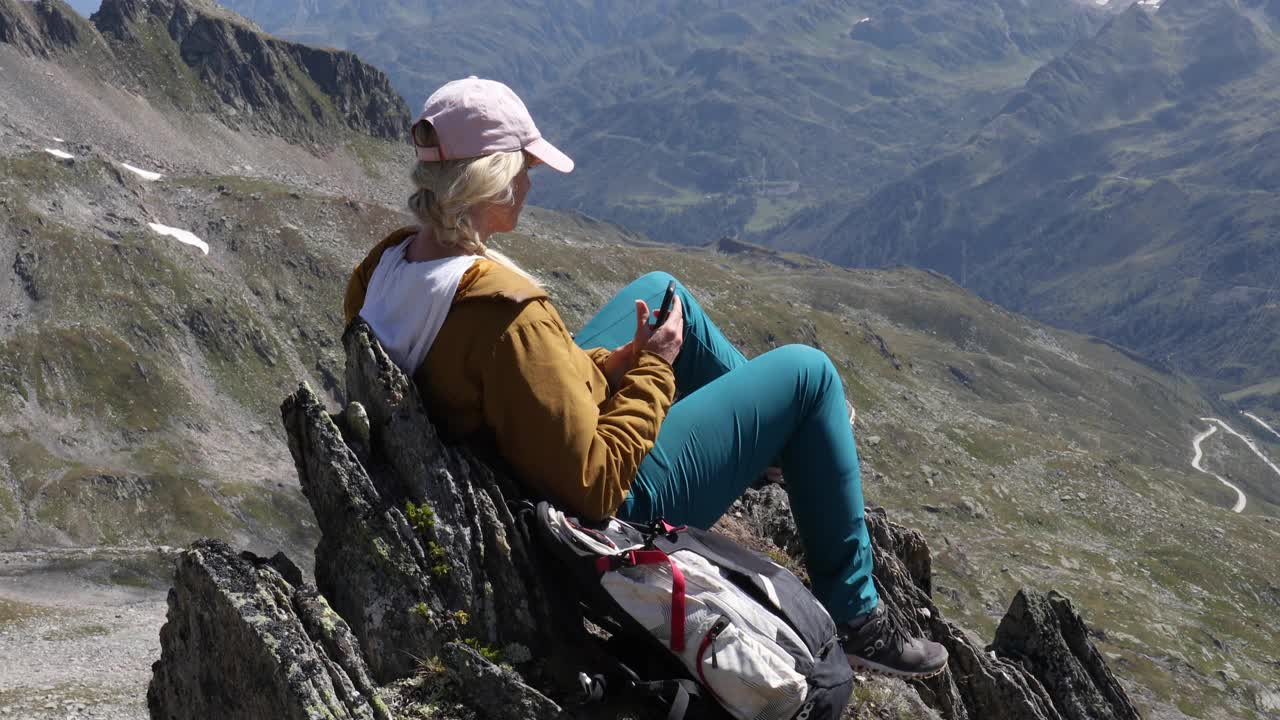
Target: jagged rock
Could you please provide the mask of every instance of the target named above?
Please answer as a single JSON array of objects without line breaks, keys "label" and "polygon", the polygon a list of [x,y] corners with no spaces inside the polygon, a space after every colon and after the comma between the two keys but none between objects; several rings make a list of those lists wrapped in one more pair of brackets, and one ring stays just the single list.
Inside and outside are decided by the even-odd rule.
[{"label": "jagged rock", "polygon": [[111,82],[124,84],[139,92],[177,105],[180,109],[212,113],[228,124],[255,126],[291,140],[333,145],[345,129],[392,140],[406,135],[411,113],[384,73],[346,51],[310,47],[272,37],[244,19],[208,0],[105,0],[90,22],[61,0],[0,0],[0,43],[10,44],[24,53],[44,57],[71,50],[92,51],[85,64]]},{"label": "jagged rock", "polygon": [[19,0],[0,0],[0,42],[12,45],[26,53],[46,57],[61,49],[76,46],[85,36],[93,33],[92,26],[62,0],[42,0],[32,3]]},{"label": "jagged rock", "polygon": [[346,332],[348,396],[366,409],[372,453],[380,460],[367,471],[319,400],[305,385],[284,402],[282,413],[302,487],[315,512],[322,538],[316,553],[316,583],[359,638],[374,674],[382,683],[406,676],[415,670],[416,659],[437,654],[447,642],[469,637],[488,645],[536,647],[550,643],[555,621],[523,528],[514,520],[505,498],[518,499],[518,492],[469,451],[445,447],[431,424],[412,381],[396,368],[362,323]]},{"label": "jagged rock", "polygon": [[1017,594],[997,630],[992,648],[999,654],[1016,660],[1040,680],[1064,718],[1068,720],[1137,720],[1139,714],[1089,638],[1087,626],[1067,598],[1055,592],[1044,594],[1024,589]]},{"label": "jagged rock", "polygon": [[[1044,620],[1032,626],[1042,633],[1036,646],[1055,649],[1035,651],[1041,662],[1027,662],[1026,643],[1011,642],[1006,646],[1016,657],[1004,656],[1002,649],[993,654],[958,626],[946,621],[932,599],[932,557],[922,533],[891,523],[882,508],[868,508],[867,523],[874,550],[874,573],[882,603],[904,629],[943,644],[950,653],[948,669],[935,678],[913,683],[923,700],[949,720],[1067,720],[1094,716],[1072,714],[1077,707],[1107,707],[1112,714],[1098,714],[1099,718],[1135,718],[1137,713],[1087,637],[1078,615],[1071,611],[1074,621],[1059,620],[1055,625]],[[741,502],[745,515],[761,533],[783,548],[799,543],[785,490],[775,485],[748,492]],[[1068,678],[1055,674],[1057,665],[1066,663],[1060,647],[1073,648],[1066,656],[1086,658],[1082,666],[1089,669]],[[1016,601],[1005,621],[1010,624],[1010,639],[1013,627],[1026,627]],[[1094,705],[1094,695],[1107,699]]]},{"label": "jagged rock", "polygon": [[375,677],[382,683],[412,673],[416,657],[438,651],[443,642],[437,635],[437,623],[447,622],[445,608],[432,589],[427,552],[400,509],[385,506],[353,452],[346,446],[320,400],[305,385],[286,400],[282,412],[303,491],[311,504],[323,536],[316,551],[316,584],[359,639]]},{"label": "jagged rock", "polygon": [[92,19],[98,33],[127,58],[133,53],[150,61],[128,64],[141,91],[160,94],[186,108],[216,113],[227,123],[257,125],[291,139],[332,143],[334,131],[348,129],[387,139],[405,137],[409,122],[409,110],[384,74],[347,51],[315,48],[271,37],[243,18],[207,0],[105,0]]},{"label": "jagged rock", "polygon": [[463,643],[448,643],[443,650],[442,659],[453,682],[468,689],[475,707],[491,720],[526,720],[533,717],[542,720],[555,720],[563,715],[561,708],[541,693],[527,685],[516,672],[499,666],[487,660],[476,650]]},{"label": "jagged rock", "polygon": [[162,656],[155,664],[147,698],[152,719],[213,718],[256,720],[260,718],[392,720],[370,678],[349,627],[311,586],[290,583],[273,565],[281,564],[289,575],[298,570],[281,555],[271,561],[235,554],[223,541],[201,539],[179,556],[166,624],[161,631]]},{"label": "jagged rock", "polygon": [[947,671],[929,680],[913,683],[924,700],[949,720],[1060,720],[1060,716],[1038,681],[1015,663],[988,654],[978,642],[956,625],[946,621],[932,600],[931,554],[922,533],[889,522],[883,509],[873,508],[867,514],[868,529],[875,549],[875,574],[882,601],[898,623],[910,632],[926,636],[946,647],[950,655]]}]

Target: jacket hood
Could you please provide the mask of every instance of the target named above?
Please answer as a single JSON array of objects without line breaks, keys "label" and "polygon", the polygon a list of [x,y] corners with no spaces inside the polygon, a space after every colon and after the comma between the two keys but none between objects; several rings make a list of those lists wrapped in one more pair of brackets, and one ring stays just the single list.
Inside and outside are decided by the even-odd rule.
[{"label": "jacket hood", "polygon": [[[549,297],[545,290],[505,265],[487,258],[482,258],[462,279],[454,299],[454,304],[479,300],[498,299],[521,303],[537,299],[544,299]],[[380,243],[376,250],[384,250],[389,247],[394,247],[418,232],[419,228],[410,226],[396,230]],[[372,265],[378,264],[376,258]]]}]

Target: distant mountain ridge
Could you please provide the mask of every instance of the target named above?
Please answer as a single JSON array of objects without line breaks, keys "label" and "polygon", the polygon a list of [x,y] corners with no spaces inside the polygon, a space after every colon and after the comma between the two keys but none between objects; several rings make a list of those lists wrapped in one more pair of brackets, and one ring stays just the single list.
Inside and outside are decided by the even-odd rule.
[{"label": "distant mountain ridge", "polygon": [[[1221,391],[1247,389],[1280,376],[1279,309],[1280,249],[1280,130],[1267,120],[1280,114],[1280,2],[1166,0],[1157,12],[1135,3],[1096,34],[1037,71],[1014,97],[962,147],[867,197],[836,223],[816,214],[764,240],[853,266],[908,264],[940,270],[992,300],[1057,324],[1101,335],[1212,380]],[[1261,390],[1252,401],[1275,403],[1275,392]]]},{"label": "distant mountain ridge", "polygon": [[540,201],[551,207],[577,209],[637,228],[666,241],[700,244],[724,235],[771,228],[804,207],[873,191],[963,140],[1044,62],[1095,31],[1107,14],[1094,5],[1063,0],[925,0],[909,3],[886,0],[800,0],[795,2],[676,0],[647,3],[599,3],[582,0],[450,3],[440,1],[348,0],[323,4],[309,1],[226,0],[228,6],[282,36],[350,49],[387,71],[412,106],[448,79],[474,74],[505,80],[528,102],[544,133],[575,157],[579,168],[572,177],[539,178]]},{"label": "distant mountain ridge", "polygon": [[61,0],[0,0],[0,41],[42,57],[60,53],[81,54],[103,78],[188,111],[212,113],[233,124],[245,124],[274,132],[289,140],[334,142],[325,134],[347,129],[386,138],[402,138],[408,124],[408,110],[383,73],[345,51],[318,49],[270,37],[244,19],[209,0],[105,0],[89,21]]}]

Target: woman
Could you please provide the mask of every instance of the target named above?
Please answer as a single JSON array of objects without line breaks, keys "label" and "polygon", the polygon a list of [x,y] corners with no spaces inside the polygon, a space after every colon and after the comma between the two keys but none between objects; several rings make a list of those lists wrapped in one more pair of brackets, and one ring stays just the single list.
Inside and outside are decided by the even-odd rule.
[{"label": "woman", "polygon": [[672,522],[709,528],[773,459],[781,458],[814,592],[841,627],[846,652],[853,666],[908,677],[924,677],[940,671],[948,659],[944,647],[902,635],[881,610],[874,585],[857,456],[841,380],[825,353],[794,344],[748,360],[727,341],[687,290],[679,286],[668,319],[655,329],[649,324],[650,308],[660,301],[670,277],[656,272],[634,281],[573,337],[541,288],[508,260],[484,246],[491,234],[514,230],[530,187],[529,168],[544,164],[566,173],[574,162],[541,137],[522,101],[504,84],[472,77],[449,83],[430,96],[412,132],[418,156],[410,206],[421,225],[396,231],[376,247],[353,273],[344,303],[347,321],[362,316],[398,365],[412,374],[443,434],[454,439],[489,433],[510,465],[539,493],[590,519],[614,515],[641,523],[661,516]]}]

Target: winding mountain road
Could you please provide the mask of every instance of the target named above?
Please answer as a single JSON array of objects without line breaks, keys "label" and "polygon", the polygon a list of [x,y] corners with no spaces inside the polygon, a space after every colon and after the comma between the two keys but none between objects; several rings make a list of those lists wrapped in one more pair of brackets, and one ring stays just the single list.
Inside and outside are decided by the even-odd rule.
[{"label": "winding mountain road", "polygon": [[[1203,458],[1201,443],[1216,432],[1219,428],[1243,441],[1247,447],[1275,473],[1280,477],[1280,468],[1265,455],[1254,440],[1236,431],[1223,421],[1217,418],[1204,417],[1200,420],[1213,424],[1209,429],[1197,435],[1193,440],[1194,456],[1191,464],[1194,469],[1212,476],[1236,492],[1238,497],[1237,501],[1232,510],[1238,513],[1246,507],[1246,498],[1240,488],[1215,473],[1205,470],[1201,465]],[[1242,413],[1280,438],[1280,434],[1263,420],[1252,413]]]},{"label": "winding mountain road", "polygon": [[1237,501],[1231,511],[1238,513],[1242,512],[1246,505],[1246,497],[1239,487],[1213,472],[1206,470],[1202,467],[1203,453],[1201,444],[1204,440],[1218,432],[1218,426],[1211,426],[1209,429],[1197,435],[1193,440],[1194,456],[1191,462],[1192,467],[1198,471],[1212,476],[1237,493]]},{"label": "winding mountain road", "polygon": [[1242,414],[1249,418],[1267,430],[1278,438],[1280,438],[1280,432],[1278,432],[1271,426],[1261,418],[1250,412],[1243,412]]}]

